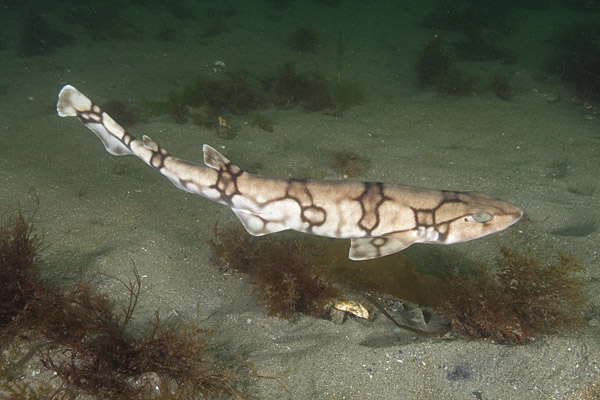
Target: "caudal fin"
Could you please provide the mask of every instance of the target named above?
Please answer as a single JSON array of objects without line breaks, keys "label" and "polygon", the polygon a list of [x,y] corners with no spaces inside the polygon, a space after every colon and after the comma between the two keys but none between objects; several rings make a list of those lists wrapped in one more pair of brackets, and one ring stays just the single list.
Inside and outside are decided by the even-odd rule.
[{"label": "caudal fin", "polygon": [[71,85],[65,85],[59,93],[57,105],[57,111],[59,116],[64,117],[76,116],[101,140],[106,150],[111,154],[120,156],[133,154],[128,144],[135,139],[130,135],[116,122],[97,105],[93,103],[90,99]]}]

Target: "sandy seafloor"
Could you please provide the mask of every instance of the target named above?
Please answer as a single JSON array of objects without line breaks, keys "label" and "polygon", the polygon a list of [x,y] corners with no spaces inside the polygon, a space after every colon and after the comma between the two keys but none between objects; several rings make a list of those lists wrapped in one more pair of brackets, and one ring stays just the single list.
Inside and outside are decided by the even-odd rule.
[{"label": "sandy seafloor", "polygon": [[[497,98],[485,87],[472,97],[445,96],[418,87],[413,66],[421,48],[434,34],[453,35],[417,26],[432,2],[417,6],[351,1],[332,7],[314,2],[292,2],[286,11],[270,11],[268,3],[232,2],[237,14],[227,17],[227,31],[215,37],[202,37],[199,28],[206,19],[180,21],[168,14],[151,16],[147,8],[130,8],[121,16],[131,24],[129,39],[95,41],[58,11],[43,9],[43,15],[63,30],[78,35],[75,43],[44,55],[24,56],[17,53],[19,11],[8,8],[0,58],[0,204],[5,214],[19,206],[30,211],[40,199],[35,222],[49,246],[44,252],[44,277],[68,285],[97,272],[129,278],[133,261],[143,277],[142,298],[137,317],[141,324],[155,310],[219,330],[220,351],[231,357],[239,354],[254,364],[260,375],[280,377],[288,391],[272,379],[255,379],[246,391],[262,399],[580,399],[599,378],[599,221],[600,118],[595,107],[578,99],[569,83],[547,75],[542,68],[551,51],[547,39],[569,23],[599,16],[567,10],[554,3],[544,10],[517,10],[502,44],[518,54],[517,62],[506,66],[495,62],[465,63],[464,68],[477,76],[490,77],[490,71],[501,70],[509,75],[516,94],[508,102]],[[181,191],[134,157],[112,157],[78,120],[57,118],[54,105],[60,87],[69,82],[99,103],[115,98],[137,108],[143,99],[160,100],[191,82],[199,72],[211,77],[215,60],[225,61],[227,70],[244,70],[265,78],[286,60],[295,60],[298,71],[317,71],[330,81],[337,79],[336,38],[340,29],[348,36],[341,71],[343,79],[361,85],[367,101],[338,115],[271,108],[261,111],[275,122],[274,133],[250,127],[241,115],[234,120],[241,127],[234,139],[222,140],[213,131],[190,124],[176,125],[166,115],[145,120],[131,128],[132,135],[147,134],[173,154],[192,161],[202,161],[202,143],[209,143],[242,167],[261,164],[261,174],[289,177],[317,176],[325,179],[343,179],[331,166],[330,151],[342,148],[369,158],[368,171],[360,179],[464,191],[477,190],[511,202],[523,208],[529,221],[483,239],[437,249],[473,259],[493,259],[500,244],[531,247],[548,255],[555,251],[576,254],[587,268],[586,277],[591,309],[585,314],[589,325],[580,332],[541,338],[524,345],[512,346],[462,339],[428,339],[397,329],[378,312],[367,322],[351,318],[341,325],[304,316],[294,323],[267,316],[244,274],[222,274],[208,246],[215,222],[237,223],[229,209]],[[298,26],[311,26],[321,35],[315,54],[298,54],[286,48],[286,36]],[[126,296],[121,286],[112,279],[98,279],[99,289],[118,299]],[[153,38],[159,24],[172,24],[176,33],[174,41],[162,42]],[[416,245],[409,251],[417,257],[435,249],[430,245]],[[200,16],[207,3],[191,3]]]}]

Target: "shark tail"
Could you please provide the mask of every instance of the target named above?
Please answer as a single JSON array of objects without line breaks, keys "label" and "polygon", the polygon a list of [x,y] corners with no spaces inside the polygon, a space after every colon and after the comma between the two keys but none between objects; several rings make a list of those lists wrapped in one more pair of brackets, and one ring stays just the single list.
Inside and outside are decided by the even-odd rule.
[{"label": "shark tail", "polygon": [[134,154],[128,144],[135,139],[125,131],[125,129],[112,119],[107,113],[103,112],[99,106],[95,104],[85,95],[71,85],[65,85],[59,93],[57,108],[58,115],[62,117],[67,117],[76,116],[101,140],[105,148],[109,153],[117,156]]}]

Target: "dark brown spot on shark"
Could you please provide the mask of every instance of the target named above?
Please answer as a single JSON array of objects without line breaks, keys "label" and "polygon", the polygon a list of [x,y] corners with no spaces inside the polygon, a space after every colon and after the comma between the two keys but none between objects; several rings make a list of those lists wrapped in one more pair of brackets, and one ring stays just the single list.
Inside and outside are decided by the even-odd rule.
[{"label": "dark brown spot on shark", "polygon": [[326,221],[326,213],[324,209],[313,205],[302,209],[302,220],[309,223],[310,228],[321,225]]},{"label": "dark brown spot on shark", "polygon": [[362,215],[358,223],[359,226],[368,236],[379,226],[380,222],[379,207],[389,198],[384,195],[383,184],[379,182],[364,182],[365,187],[363,193],[355,199],[361,205]]},{"label": "dark brown spot on shark", "polygon": [[216,190],[218,190],[220,197],[220,201],[228,205],[232,205],[232,198],[236,195],[240,194],[237,184],[237,180],[244,172],[238,167],[230,163],[227,163],[217,171],[217,179],[215,183],[209,187]]}]

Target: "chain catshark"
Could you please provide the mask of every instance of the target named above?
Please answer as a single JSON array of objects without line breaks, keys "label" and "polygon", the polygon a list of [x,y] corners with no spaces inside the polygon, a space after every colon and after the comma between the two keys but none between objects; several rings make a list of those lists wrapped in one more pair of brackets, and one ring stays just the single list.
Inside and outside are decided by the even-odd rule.
[{"label": "chain catshark", "polygon": [[237,216],[249,234],[258,236],[290,229],[319,236],[352,240],[348,258],[355,260],[362,260],[380,257],[400,251],[414,243],[450,244],[473,240],[505,229],[518,221],[523,213],[519,208],[509,203],[478,192],[458,192],[376,182],[353,182],[270,177],[245,172],[209,145],[203,145],[204,165],[189,162],[171,155],[145,134],[141,140],[134,137],[86,96],[71,85],[65,85],[59,93],[57,111],[60,117],[76,117],[100,139],[109,153],[117,156],[133,154],[167,178],[178,188],[228,206]]}]

